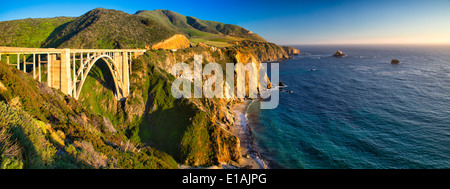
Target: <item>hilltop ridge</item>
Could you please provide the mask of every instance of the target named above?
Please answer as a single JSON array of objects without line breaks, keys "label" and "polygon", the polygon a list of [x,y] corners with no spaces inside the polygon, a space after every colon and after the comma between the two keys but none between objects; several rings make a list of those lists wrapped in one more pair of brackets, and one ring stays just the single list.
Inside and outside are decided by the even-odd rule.
[{"label": "hilltop ridge", "polygon": [[150,18],[178,32],[187,36],[195,46],[199,42],[203,42],[210,45],[217,46],[229,46],[228,42],[244,40],[247,40],[263,42],[268,42],[258,35],[246,29],[239,26],[230,24],[226,24],[214,21],[201,20],[191,16],[185,16],[175,12],[168,10],[158,9],[153,11],[145,10],[139,11],[134,15]]},{"label": "hilltop ridge", "polygon": [[144,46],[153,44],[170,37],[176,33],[172,30],[151,19],[128,14],[121,11],[99,8],[97,8],[88,12],[69,23],[60,31],[53,33],[43,45],[43,47],[52,47],[89,48],[102,48],[106,49],[115,48],[144,48]]}]

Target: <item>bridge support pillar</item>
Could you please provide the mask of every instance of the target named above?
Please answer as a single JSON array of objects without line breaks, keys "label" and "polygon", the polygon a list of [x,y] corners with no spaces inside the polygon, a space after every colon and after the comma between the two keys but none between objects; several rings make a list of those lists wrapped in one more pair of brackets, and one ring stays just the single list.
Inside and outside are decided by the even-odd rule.
[{"label": "bridge support pillar", "polygon": [[129,63],[128,56],[128,52],[123,52],[122,59],[123,57],[122,63],[122,67],[121,65],[122,71],[122,97],[128,97],[129,93],[129,78],[128,61]]},{"label": "bridge support pillar", "polygon": [[50,80],[51,87],[61,90],[64,94],[71,95],[72,93],[72,82],[70,63],[70,49],[63,49],[62,53],[60,54],[60,58],[58,61],[56,54],[52,54],[50,55],[51,61],[49,72],[51,72],[51,77],[49,78]]}]

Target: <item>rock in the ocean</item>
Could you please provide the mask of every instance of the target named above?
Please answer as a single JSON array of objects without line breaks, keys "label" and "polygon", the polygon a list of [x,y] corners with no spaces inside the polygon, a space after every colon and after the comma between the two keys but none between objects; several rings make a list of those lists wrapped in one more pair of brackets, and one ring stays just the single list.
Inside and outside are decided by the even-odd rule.
[{"label": "rock in the ocean", "polygon": [[342,57],[347,55],[342,52],[343,51],[338,50],[333,56],[338,57]]},{"label": "rock in the ocean", "polygon": [[396,59],[392,59],[391,62],[391,64],[399,64],[400,62],[400,61]]},{"label": "rock in the ocean", "polygon": [[284,83],[281,81],[279,81],[279,85],[277,86],[281,87],[285,87]]},{"label": "rock in the ocean", "polygon": [[343,53],[343,52],[339,50],[332,56],[337,57],[343,57],[347,55]]}]

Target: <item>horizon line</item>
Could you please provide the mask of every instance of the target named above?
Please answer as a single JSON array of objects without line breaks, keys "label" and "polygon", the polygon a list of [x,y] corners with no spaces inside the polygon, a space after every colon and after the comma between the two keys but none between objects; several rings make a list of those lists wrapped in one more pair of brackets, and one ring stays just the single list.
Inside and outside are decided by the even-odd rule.
[{"label": "horizon line", "polygon": [[291,46],[310,45],[418,45],[437,46],[443,46],[450,45],[450,42],[447,42],[443,43],[298,43],[292,44],[294,43],[289,44],[283,43],[279,43],[279,45],[284,46]]}]

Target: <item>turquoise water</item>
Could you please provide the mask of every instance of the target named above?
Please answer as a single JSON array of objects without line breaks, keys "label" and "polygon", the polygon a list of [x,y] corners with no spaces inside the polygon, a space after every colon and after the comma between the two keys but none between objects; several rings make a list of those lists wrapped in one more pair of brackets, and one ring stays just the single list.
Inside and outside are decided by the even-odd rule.
[{"label": "turquoise water", "polygon": [[[303,52],[309,52],[310,56],[300,55],[280,63],[280,80],[284,82],[293,93],[280,92],[280,105],[274,110],[260,110],[256,102],[249,107],[248,116],[254,139],[263,158],[267,160],[271,168],[423,168],[450,168],[450,46],[435,47],[431,46],[301,46],[295,46]],[[342,50],[348,56],[340,58],[331,57],[338,50]],[[391,66],[390,61],[395,58],[403,63]]]}]

